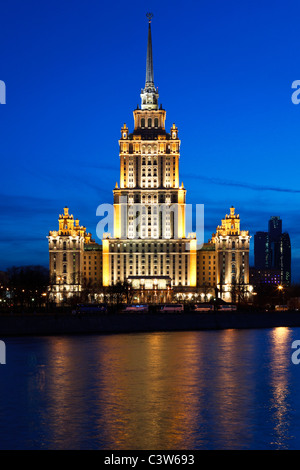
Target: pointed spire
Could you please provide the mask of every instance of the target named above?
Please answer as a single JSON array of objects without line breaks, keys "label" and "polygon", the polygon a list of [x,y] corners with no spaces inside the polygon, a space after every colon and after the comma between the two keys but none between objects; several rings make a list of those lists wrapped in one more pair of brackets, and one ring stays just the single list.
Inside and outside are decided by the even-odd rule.
[{"label": "pointed spire", "polygon": [[158,90],[155,88],[154,83],[153,62],[152,47],[151,25],[151,21],[153,17],[153,13],[147,13],[146,16],[148,19],[149,24],[148,31],[147,53],[146,68],[146,80],[145,87],[142,91],[141,96],[142,101],[141,105],[141,109],[153,109],[158,110]]},{"label": "pointed spire", "polygon": [[148,33],[147,53],[146,70],[146,85],[149,84],[154,84],[153,64],[152,47],[151,26],[151,22],[153,15],[152,13],[147,13],[147,17],[149,22]]}]

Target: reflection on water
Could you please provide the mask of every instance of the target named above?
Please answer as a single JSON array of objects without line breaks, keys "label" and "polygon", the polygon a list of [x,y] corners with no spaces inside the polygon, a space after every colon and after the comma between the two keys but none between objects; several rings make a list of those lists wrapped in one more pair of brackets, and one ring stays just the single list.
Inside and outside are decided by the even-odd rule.
[{"label": "reflection on water", "polygon": [[270,369],[270,383],[271,399],[269,404],[274,428],[273,433],[274,439],[272,443],[276,448],[283,449],[288,449],[289,439],[289,414],[290,410],[289,397],[290,389],[289,391],[290,381],[289,374],[291,343],[290,337],[290,332],[288,328],[275,328],[270,335],[270,359],[272,366]]},{"label": "reflection on water", "polygon": [[2,424],[0,434],[0,449],[6,449],[150,449],[270,449],[300,448],[299,422],[300,410],[297,400],[300,389],[300,370],[291,363],[291,344],[294,339],[300,339],[300,329],[277,328],[268,330],[236,330],[113,335],[105,336],[22,338],[7,339],[7,365],[0,368],[0,419]]}]

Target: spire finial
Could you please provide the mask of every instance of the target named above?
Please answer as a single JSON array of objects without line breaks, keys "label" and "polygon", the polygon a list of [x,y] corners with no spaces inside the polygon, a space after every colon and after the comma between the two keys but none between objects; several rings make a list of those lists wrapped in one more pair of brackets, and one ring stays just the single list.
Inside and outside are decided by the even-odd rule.
[{"label": "spire finial", "polygon": [[151,27],[151,20],[153,16],[153,14],[148,12],[146,15],[147,19],[148,17],[149,24],[148,35],[147,52],[146,73],[146,83],[154,83],[153,67],[152,48]]},{"label": "spire finial", "polygon": [[147,11],[146,16],[148,20],[150,24],[153,17],[153,13],[149,12],[148,13]]},{"label": "spire finial", "polygon": [[147,50],[146,71],[145,88],[143,89],[141,94],[142,102],[141,109],[158,109],[158,92],[154,85],[153,61],[152,50],[151,24],[153,14],[147,11],[146,16],[149,22],[148,33]]}]

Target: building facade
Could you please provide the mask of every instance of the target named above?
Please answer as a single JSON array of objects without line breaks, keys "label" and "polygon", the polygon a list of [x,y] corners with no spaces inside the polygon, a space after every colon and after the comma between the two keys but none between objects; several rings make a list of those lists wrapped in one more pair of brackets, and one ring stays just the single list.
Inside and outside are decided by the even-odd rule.
[{"label": "building facade", "polygon": [[283,285],[287,285],[287,286],[291,284],[291,243],[289,233],[285,232],[281,235],[280,240],[280,264],[281,278],[281,282]]},{"label": "building facade", "polygon": [[280,271],[280,283],[286,285],[290,285],[291,281],[291,244],[289,234],[286,232],[282,233],[282,220],[277,216],[272,216],[269,221],[268,226],[268,232],[257,232],[254,237],[254,268],[257,270],[268,271],[272,272],[276,271]]},{"label": "building facade", "polygon": [[281,272],[280,270],[272,269],[265,269],[250,267],[250,282],[254,287],[258,287],[262,285],[273,285],[277,286],[281,284]]},{"label": "building facade", "polygon": [[260,270],[265,269],[271,269],[271,258],[270,241],[270,237],[268,232],[264,232],[258,231],[254,236],[254,258],[255,268]]},{"label": "building facade", "polygon": [[196,249],[197,243],[195,234],[185,234],[185,225],[186,189],[179,182],[179,166],[180,144],[177,128],[174,123],[168,133],[165,128],[166,112],[158,102],[158,91],[154,84],[152,52],[151,25],[149,21],[145,86],[141,93],[141,106],[134,110],[134,128],[131,133],[125,123],[121,130],[120,149],[120,184],[114,188],[114,234],[105,234],[103,241],[103,285],[108,286],[120,282],[129,281],[135,290],[147,291],[147,300],[153,295],[157,298],[157,291],[164,292],[159,298],[167,299],[165,295],[171,288],[180,286],[197,287],[197,256]]},{"label": "building facade", "polygon": [[113,191],[113,202],[114,222],[113,233],[103,233],[102,244],[97,244],[83,226],[69,214],[68,208],[64,208],[64,214],[59,216],[59,230],[49,232],[50,295],[53,300],[59,303],[68,298],[88,292],[94,292],[94,299],[98,293],[120,284],[125,284],[130,291],[133,302],[150,302],[158,303],[169,302],[173,299],[206,299],[217,296],[227,301],[235,300],[238,292],[248,299],[250,294],[249,275],[249,252],[250,236],[248,231],[240,230],[240,220],[233,207],[217,229],[211,240],[197,250],[196,233],[186,233],[186,190],[179,177],[180,142],[176,125],[172,125],[169,131],[166,130],[166,112],[158,102],[158,90],[154,84],[151,29],[151,21],[149,19],[145,85],[140,94],[141,104],[133,111],[134,127],[131,132],[125,123],[121,129],[121,136],[119,142],[120,178]]},{"label": "building facade", "polygon": [[216,255],[215,244],[211,242],[209,243],[204,243],[202,247],[197,251],[197,282],[198,292],[205,295],[208,293],[215,296],[215,288],[217,284],[217,272]]},{"label": "building facade", "polygon": [[239,215],[235,214],[235,207],[230,207],[230,214],[225,216],[220,226],[217,227],[216,233],[212,235],[212,240],[215,245],[216,261],[216,286],[218,290],[218,296],[225,301],[245,301],[249,300],[253,289],[249,282],[249,260],[250,236],[249,231],[240,229],[240,219]]},{"label": "building facade", "polygon": [[[59,215],[58,224],[58,230],[50,231],[48,236],[50,281],[49,290],[49,300],[60,304],[73,297],[79,297],[84,287],[93,283],[101,283],[102,279],[102,247],[93,240],[90,233],[87,233],[86,227],[80,225],[78,219],[74,219],[73,215],[69,215],[69,209],[65,206],[63,214]],[[93,249],[97,250],[99,261],[96,274],[87,269],[86,252],[90,253]]]}]

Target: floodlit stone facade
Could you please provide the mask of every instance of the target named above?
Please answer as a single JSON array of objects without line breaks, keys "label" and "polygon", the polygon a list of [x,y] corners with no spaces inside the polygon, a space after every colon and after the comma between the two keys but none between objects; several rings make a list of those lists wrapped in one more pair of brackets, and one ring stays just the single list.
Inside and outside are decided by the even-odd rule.
[{"label": "floodlit stone facade", "polygon": [[83,226],[69,214],[68,208],[64,208],[64,214],[59,216],[59,230],[49,232],[50,278],[50,294],[55,302],[61,302],[66,298],[79,294],[86,288],[99,292],[117,284],[126,284],[135,294],[132,299],[137,302],[170,302],[172,298],[200,300],[218,296],[230,302],[242,293],[248,299],[251,291],[249,284],[249,252],[250,236],[248,231],[240,230],[240,220],[233,207],[217,229],[211,240],[197,250],[196,233],[186,233],[186,190],[179,178],[180,141],[178,135],[178,129],[174,123],[168,132],[165,125],[166,112],[158,102],[158,90],[154,84],[151,30],[151,20],[149,20],[145,87],[141,91],[141,104],[133,111],[134,127],[131,133],[126,124],[121,127],[121,137],[119,141],[120,179],[113,191],[114,222],[113,233],[103,233],[102,244],[97,244]]}]

